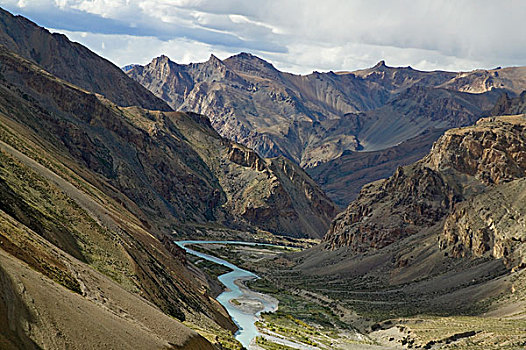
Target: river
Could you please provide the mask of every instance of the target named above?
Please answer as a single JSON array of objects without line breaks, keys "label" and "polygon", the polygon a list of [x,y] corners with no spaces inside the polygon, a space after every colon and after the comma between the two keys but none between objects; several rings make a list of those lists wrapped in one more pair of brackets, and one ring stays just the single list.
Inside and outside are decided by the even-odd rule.
[{"label": "river", "polygon": [[[218,277],[219,281],[225,285],[227,289],[216,298],[219,303],[223,305],[239,329],[234,336],[244,347],[248,349],[250,344],[259,333],[255,325],[261,312],[273,312],[277,310],[277,300],[269,296],[249,290],[242,285],[242,281],[255,279],[259,278],[256,274],[241,268],[229,262],[219,258],[190,249],[186,245],[197,244],[240,244],[253,246],[259,243],[232,241],[190,241],[176,241],[175,243],[185,250],[188,253],[227,267],[234,270]],[[234,300],[242,301],[240,305],[236,305],[230,301]]]}]

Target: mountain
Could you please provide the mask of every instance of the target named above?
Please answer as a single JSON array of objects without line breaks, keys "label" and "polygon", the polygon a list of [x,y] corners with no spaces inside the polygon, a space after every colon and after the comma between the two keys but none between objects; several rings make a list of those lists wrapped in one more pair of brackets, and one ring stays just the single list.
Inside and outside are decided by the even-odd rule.
[{"label": "mountain", "polygon": [[[316,183],[298,166],[286,158],[280,157],[269,159],[262,158],[254,151],[234,142],[220,137],[210,124],[208,118],[193,113],[169,113],[168,118],[182,134],[216,177],[222,192],[222,196],[214,209],[214,218],[226,226],[235,224],[241,228],[257,227],[278,234],[300,237],[321,237],[336,214],[336,208],[330,199],[321,191]],[[169,126],[160,126],[168,131]]]},{"label": "mountain", "polygon": [[[128,74],[176,109],[192,111],[210,116],[213,126],[221,135],[246,145],[264,156],[283,155],[304,167],[311,167],[338,157],[345,151],[370,151],[386,148],[419,134],[430,127],[457,126],[465,125],[484,114],[495,102],[500,95],[497,90],[508,90],[513,93],[520,87],[525,87],[522,80],[509,73],[498,87],[491,86],[477,94],[463,93],[466,88],[451,81],[459,81],[459,73],[438,71],[432,72],[422,72],[409,68],[394,68],[386,66],[383,61],[372,68],[355,72],[323,73],[316,72],[302,76],[281,72],[269,63],[253,55],[242,53],[221,61],[213,55],[207,62],[181,65],[171,61],[165,56],[158,57],[146,66],[135,66]],[[373,138],[383,122],[395,123],[385,127],[391,134],[382,134],[383,145]],[[402,125],[392,128],[396,123],[417,122],[409,131],[403,131]],[[386,117],[387,112],[406,108],[393,117]],[[466,75],[475,80],[475,72]],[[493,94],[487,96],[483,94],[495,89]],[[419,108],[412,108],[414,103]]]},{"label": "mountain", "polygon": [[430,129],[417,136],[402,142],[396,146],[376,151],[365,152],[345,151],[340,157],[314,167],[306,169],[309,175],[322,187],[329,197],[334,200],[336,204],[344,208],[358,195],[362,187],[371,182],[391,176],[399,166],[408,165],[424,157],[429,151],[436,140],[444,133],[445,129]]},{"label": "mountain", "polygon": [[[222,307],[205,292],[209,288],[203,275],[186,263],[183,252],[178,250],[168,237],[164,237],[156,229],[152,217],[135,203],[151,194],[134,172],[135,152],[118,137],[134,137],[148,147],[148,140],[123,119],[123,112],[102,97],[98,97],[51,75],[38,66],[0,46],[0,155],[2,159],[0,169],[0,235],[2,258],[2,296],[3,322],[12,332],[5,341],[15,347],[22,346],[31,348],[103,344],[132,348],[139,344],[202,344],[203,348],[212,348],[205,340],[182,325],[181,321],[196,323],[211,329],[236,328]],[[132,188],[117,183],[117,179],[136,186],[140,195],[130,198],[124,193]],[[122,154],[132,154],[127,158],[113,158],[116,146]],[[65,336],[57,340],[48,336],[58,332]],[[136,337],[127,338],[126,333],[138,333]],[[82,322],[69,322],[84,319],[88,314],[90,319]],[[102,329],[96,319],[109,327]],[[86,340],[80,333],[89,335]]]},{"label": "mountain", "polygon": [[[205,274],[188,261],[183,250],[173,243],[174,239],[191,236],[253,239],[274,234],[321,237],[336,212],[335,206],[301,168],[284,158],[264,159],[246,147],[219,136],[205,116],[172,111],[156,98],[113,66],[81,46],[50,34],[22,18],[4,14],[1,38],[16,37],[17,51],[0,44],[0,306],[0,348],[162,348],[213,349],[212,343],[234,343],[232,334],[238,329],[224,309],[212,296],[217,286],[211,286]],[[54,50],[40,52],[51,59],[58,52],[64,54],[55,61],[59,66],[76,60],[84,64],[75,77],[64,67],[62,79],[23,54],[36,41],[46,41]],[[125,83],[112,86],[100,81],[97,69],[108,74]],[[118,104],[108,97],[122,95]],[[155,110],[145,108],[151,102]],[[99,94],[94,87],[104,87]]]},{"label": "mountain", "polygon": [[[213,126],[222,136],[243,144],[265,157],[284,156],[314,174],[320,172],[314,169],[334,160],[341,162],[349,158],[342,155],[352,152],[371,152],[390,149],[425,132],[468,125],[489,114],[500,97],[507,92],[512,98],[526,88],[526,82],[523,78],[524,69],[520,67],[462,73],[438,71],[424,72],[407,67],[393,68],[381,61],[372,68],[351,72],[335,72],[295,75],[279,71],[271,64],[251,54],[243,53],[221,60],[212,55],[207,62],[183,65],[172,62],[167,56],[161,56],[144,66],[135,66],[126,73],[175,108],[204,114],[210,117]],[[319,182],[332,199],[345,206],[355,197],[356,191],[339,190],[326,182]],[[394,166],[411,163],[415,158],[398,157],[392,161]],[[348,171],[359,172],[360,168],[353,169],[353,163],[346,165]],[[349,178],[335,178],[334,183],[349,182]],[[380,176],[392,175],[393,167],[384,172]],[[370,176],[367,180],[376,180],[380,177]],[[353,188],[359,188],[359,184],[352,183]],[[374,157],[366,162],[374,162]]]},{"label": "mountain", "polygon": [[207,62],[185,65],[180,65],[171,61],[165,56],[158,57],[145,67],[137,66],[127,73],[176,109],[187,110],[210,116],[213,126],[223,136],[244,144],[264,156],[283,155],[305,168],[337,157],[345,150],[355,150],[361,147],[357,134],[361,127],[357,119],[347,114],[375,109],[381,106],[400,90],[424,81],[432,81],[439,85],[455,75],[448,73],[427,73],[410,70],[409,74],[404,71],[399,75],[409,75],[401,78],[382,63],[372,71],[388,75],[381,78],[371,72],[367,75],[324,73],[318,73],[302,76],[281,72],[264,60],[245,52],[222,61],[212,55]]},{"label": "mountain", "polygon": [[[335,214],[334,206],[300,168],[284,160],[265,160],[243,147],[220,138],[206,121],[179,123],[183,128],[177,128],[177,119],[200,119],[194,116],[172,112],[159,112],[144,110],[136,107],[120,108],[108,100],[88,93],[40,72],[39,68],[10,54],[4,49],[5,60],[2,74],[11,81],[18,82],[27,97],[42,101],[45,116],[20,113],[18,122],[36,131],[49,142],[58,145],[76,159],[79,165],[102,175],[111,187],[119,191],[141,209],[141,215],[151,218],[151,229],[160,232],[171,232],[183,226],[213,222],[233,228],[247,230],[253,227],[285,235],[321,237]],[[210,163],[209,149],[217,151],[216,163]],[[194,144],[188,141],[201,133]],[[197,148],[206,148],[205,154]],[[17,66],[27,68],[23,72]]]},{"label": "mountain", "polygon": [[524,160],[526,149],[526,119],[521,116],[482,119],[475,126],[449,130],[434,145],[429,155],[413,165],[403,168],[398,168],[394,175],[386,180],[381,180],[364,187],[359,196],[345,211],[336,218],[325,238],[326,243],[334,249],[346,244],[356,250],[385,247],[395,241],[433,226],[449,215],[458,215],[453,212],[461,207],[456,203],[464,202],[500,185],[526,176],[526,164]]},{"label": "mountain", "polygon": [[372,338],[393,346],[411,345],[410,347],[432,348],[434,343],[449,348],[498,348],[508,344],[512,349],[524,346],[524,318],[526,307],[526,294],[522,292],[526,284],[526,239],[524,225],[526,214],[526,115],[484,117],[472,126],[450,129],[435,142],[430,152],[420,160],[410,165],[399,167],[391,177],[365,185],[356,199],[336,217],[321,244],[305,251],[285,256],[266,268],[273,270],[265,276],[284,289],[322,298],[341,316],[342,321],[358,326]]},{"label": "mountain", "polygon": [[70,41],[65,35],[50,32],[21,16],[14,16],[0,7],[0,43],[13,52],[35,63],[53,75],[88,91],[101,94],[121,106],[139,106],[149,109],[167,111],[171,110],[167,104],[131,79],[115,65],[97,55],[82,45]]}]

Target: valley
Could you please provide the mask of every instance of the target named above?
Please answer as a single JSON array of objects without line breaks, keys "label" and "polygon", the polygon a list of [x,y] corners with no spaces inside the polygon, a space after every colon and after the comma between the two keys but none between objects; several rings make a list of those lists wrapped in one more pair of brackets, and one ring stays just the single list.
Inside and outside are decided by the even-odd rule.
[{"label": "valley", "polygon": [[[271,284],[265,279],[256,279],[254,274],[246,272],[248,278],[241,275],[232,277],[225,275],[219,277],[219,281],[225,285],[227,291],[221,294],[218,298],[223,305],[227,305],[227,309],[236,322],[249,323],[248,327],[242,327],[244,334],[251,334],[252,342],[244,343],[245,336],[241,333],[236,336],[248,349],[280,349],[284,348],[305,349],[345,349],[351,347],[361,349],[379,349],[383,348],[367,337],[344,323],[331,311],[331,307],[327,301],[307,293],[303,294],[296,291],[282,290]],[[232,241],[228,242],[214,241],[184,241],[179,244],[191,244],[192,249],[197,249],[199,253],[194,251],[189,254],[207,258],[220,264],[225,264],[221,257],[236,264],[226,263],[231,268],[240,270],[237,266],[258,271],[262,261],[275,259],[282,254],[293,251],[300,251],[300,248]],[[258,293],[263,293],[268,296],[262,299],[263,305],[272,300],[273,305],[269,310],[254,306],[254,301],[262,297]],[[238,288],[233,291],[231,278],[239,278],[235,285],[241,287],[242,297]],[[244,284],[257,293],[251,292],[245,289]],[[258,331],[250,329],[254,323]],[[258,318],[252,318],[255,312]]]},{"label": "valley", "polygon": [[[421,295],[403,296],[404,290],[377,289],[373,292],[361,286],[357,288],[348,282],[341,281],[338,286],[330,276],[307,275],[295,269],[288,258],[291,253],[284,253],[279,250],[261,246],[256,248],[239,245],[210,244],[194,245],[214,256],[220,256],[256,273],[263,278],[247,282],[250,289],[273,296],[279,301],[277,313],[264,313],[256,324],[260,334],[248,349],[401,349],[405,348],[500,349],[506,343],[506,348],[517,349],[523,347],[525,322],[524,315],[525,295],[517,289],[513,294],[503,293],[479,304],[475,303],[471,309],[442,310],[431,305],[427,307],[419,304],[418,300],[429,300],[437,293],[432,290],[420,290]],[[482,283],[484,289],[492,284],[506,282],[522,285],[526,278],[522,273],[498,276],[491,282]],[[461,287],[474,294],[473,285]],[[294,254],[304,254],[298,251]]]},{"label": "valley", "polygon": [[[0,349],[129,349],[248,350],[515,349],[526,348],[526,66],[461,71],[427,70],[389,66],[383,60],[370,68],[295,74],[280,70],[263,58],[244,52],[221,59],[212,54],[206,62],[179,64],[163,54],[145,65],[127,64],[123,69],[79,43],[0,8]],[[128,27],[94,11],[79,26],[98,18],[95,27],[109,23],[125,33]],[[209,17],[188,8],[186,20],[199,17],[200,30],[224,14]],[[139,37],[146,40],[169,24],[171,16],[164,17]],[[136,52],[130,35],[119,33],[119,50]],[[238,27],[253,20],[231,13],[227,19]],[[159,11],[175,11],[188,5],[163,3]],[[70,8],[72,18],[87,11],[87,3]],[[227,34],[214,27],[214,39]],[[159,50],[174,42],[162,38]],[[272,32],[271,28],[256,23],[260,30]],[[58,12],[72,4],[63,1]]]}]

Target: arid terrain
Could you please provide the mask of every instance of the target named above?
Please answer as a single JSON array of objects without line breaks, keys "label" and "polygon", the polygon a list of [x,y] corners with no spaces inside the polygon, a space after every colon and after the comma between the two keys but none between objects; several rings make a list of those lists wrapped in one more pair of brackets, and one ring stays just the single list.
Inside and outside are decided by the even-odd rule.
[{"label": "arid terrain", "polygon": [[[441,130],[471,124],[481,117],[489,115],[497,100],[506,93],[515,97],[526,88],[526,70],[522,67],[470,72],[420,71],[407,67],[389,67],[383,61],[368,69],[350,72],[333,72],[298,75],[282,72],[266,61],[251,54],[243,53],[222,60],[213,56],[206,62],[181,65],[164,56],[156,58],[146,66],[130,66],[126,73],[174,108],[204,114],[210,118],[212,126],[223,136],[241,143],[266,157],[284,156],[306,169],[336,203],[344,207],[354,199],[364,184],[392,175],[398,165],[408,165],[427,153]],[[327,168],[331,176],[323,175]],[[410,147],[413,152],[403,152]]]},{"label": "arid terrain", "polygon": [[[129,65],[123,70],[84,46],[0,8],[0,349],[255,349],[525,349],[526,343],[526,67],[512,67],[464,72],[422,71],[407,67],[390,67],[383,61],[368,69],[304,74],[285,73],[254,54],[241,53],[222,60],[213,55],[204,63],[175,64],[165,54],[144,65]],[[82,3],[70,13],[77,16],[89,5]],[[248,19],[233,15],[238,25]],[[99,24],[118,22],[101,17]]]},{"label": "arid terrain", "polygon": [[392,177],[364,186],[358,198],[336,218],[321,244],[299,253],[285,255],[268,262],[267,269],[260,270],[274,285],[290,290],[320,294],[337,304],[332,309],[341,309],[341,318],[350,315],[342,310],[351,310],[355,314],[346,320],[380,343],[432,348],[522,348],[526,343],[524,332],[526,308],[524,290],[524,198],[526,115],[484,118],[475,125],[447,131],[434,145],[430,153],[418,162],[398,169]]}]

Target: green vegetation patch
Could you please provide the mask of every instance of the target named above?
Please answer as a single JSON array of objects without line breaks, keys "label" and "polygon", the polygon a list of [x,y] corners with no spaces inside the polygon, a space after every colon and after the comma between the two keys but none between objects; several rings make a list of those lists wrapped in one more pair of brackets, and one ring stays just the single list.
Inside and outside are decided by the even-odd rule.
[{"label": "green vegetation patch", "polygon": [[188,259],[204,272],[214,279],[226,273],[233,271],[232,269],[223,265],[219,264],[188,254]]},{"label": "green vegetation patch", "polygon": [[279,312],[283,314],[293,315],[294,317],[307,323],[312,323],[330,329],[337,327],[345,329],[349,329],[349,326],[340,321],[339,317],[334,313],[329,305],[325,306],[308,300],[283,289],[279,289],[268,280],[264,278],[261,278],[256,280],[248,281],[247,286],[252,290],[271,295],[279,300]]},{"label": "green vegetation patch", "polygon": [[256,340],[256,344],[263,348],[267,350],[287,350],[296,349],[291,347],[280,344],[278,344],[262,337],[257,337]]}]

